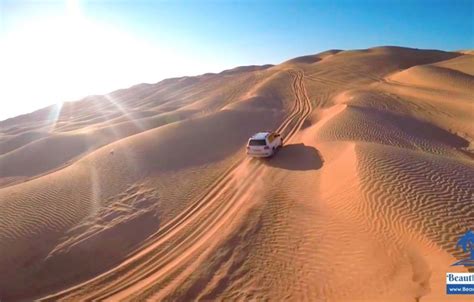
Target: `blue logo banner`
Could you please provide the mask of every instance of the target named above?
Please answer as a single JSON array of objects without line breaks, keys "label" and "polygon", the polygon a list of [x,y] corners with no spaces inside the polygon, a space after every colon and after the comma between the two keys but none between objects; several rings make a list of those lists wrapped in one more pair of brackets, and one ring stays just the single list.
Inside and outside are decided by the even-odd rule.
[{"label": "blue logo banner", "polygon": [[463,266],[474,266],[474,233],[470,230],[468,230],[464,235],[460,237],[456,245],[456,248],[462,248],[464,252],[470,252],[470,257],[456,262],[456,263],[452,264],[452,266],[462,265]]}]

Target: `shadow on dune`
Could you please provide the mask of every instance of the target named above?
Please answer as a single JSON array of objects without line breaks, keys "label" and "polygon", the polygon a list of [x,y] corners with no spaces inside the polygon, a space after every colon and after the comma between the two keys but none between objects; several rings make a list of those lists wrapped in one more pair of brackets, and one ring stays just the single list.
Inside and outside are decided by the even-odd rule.
[{"label": "shadow on dune", "polygon": [[317,149],[310,146],[306,146],[301,143],[297,144],[286,145],[281,148],[274,157],[267,161],[266,162],[267,165],[283,169],[292,170],[298,170],[302,171],[311,170],[316,170],[322,167],[323,161]]}]

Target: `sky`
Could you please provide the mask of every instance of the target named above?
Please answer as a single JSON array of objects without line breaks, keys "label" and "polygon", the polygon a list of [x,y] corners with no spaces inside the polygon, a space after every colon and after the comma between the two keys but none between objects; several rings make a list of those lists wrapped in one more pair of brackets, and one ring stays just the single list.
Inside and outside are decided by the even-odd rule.
[{"label": "sky", "polygon": [[431,0],[427,1],[389,0],[370,1],[366,0],[274,1],[227,1],[223,0],[205,1],[88,1],[74,0],[52,1],[24,1],[0,0],[0,120],[30,112],[48,105],[77,100],[90,94],[103,94],[140,83],[155,83],[165,78],[216,72],[242,65],[276,64],[294,57],[316,53],[331,49],[359,49],[385,45],[447,50],[474,49],[474,0]]}]

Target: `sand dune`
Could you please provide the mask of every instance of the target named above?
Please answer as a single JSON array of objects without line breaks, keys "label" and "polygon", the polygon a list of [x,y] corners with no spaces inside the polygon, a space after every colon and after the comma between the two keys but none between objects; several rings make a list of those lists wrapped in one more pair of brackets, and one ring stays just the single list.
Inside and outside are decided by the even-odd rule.
[{"label": "sand dune", "polygon": [[[457,239],[468,228],[474,228],[474,163],[473,56],[461,53],[379,46],[371,49],[344,51],[334,50],[293,59],[278,65],[240,67],[216,74],[170,79],[154,84],[142,84],[101,96],[92,96],[0,122],[0,300],[11,301],[36,299],[51,300],[277,300],[344,301],[350,300],[389,301],[445,301],[445,272],[452,271],[467,272],[466,267],[449,265],[467,255],[454,247]],[[244,147],[248,136],[264,128],[282,132],[285,145],[271,160],[256,160],[245,157]]]},{"label": "sand dune", "polygon": [[391,76],[389,79],[393,81],[404,83],[408,83],[411,85],[437,89],[441,89],[465,92],[469,93],[470,89],[473,87],[474,83],[473,77],[460,71],[433,65],[422,65],[413,67]]},{"label": "sand dune", "polygon": [[469,54],[453,58],[453,59],[438,62],[433,64],[433,65],[438,66],[449,68],[451,69],[460,71],[467,74],[474,75],[474,68],[470,62],[472,62],[472,55],[474,55],[474,51],[471,51],[471,52],[470,56]]}]

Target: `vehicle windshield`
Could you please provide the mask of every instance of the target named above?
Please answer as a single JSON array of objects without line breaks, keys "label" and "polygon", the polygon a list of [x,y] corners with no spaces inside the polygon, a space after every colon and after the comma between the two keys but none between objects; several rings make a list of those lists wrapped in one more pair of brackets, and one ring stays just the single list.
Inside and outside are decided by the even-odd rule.
[{"label": "vehicle windshield", "polygon": [[265,140],[257,139],[253,139],[249,141],[249,146],[264,146],[266,145],[266,141]]}]

